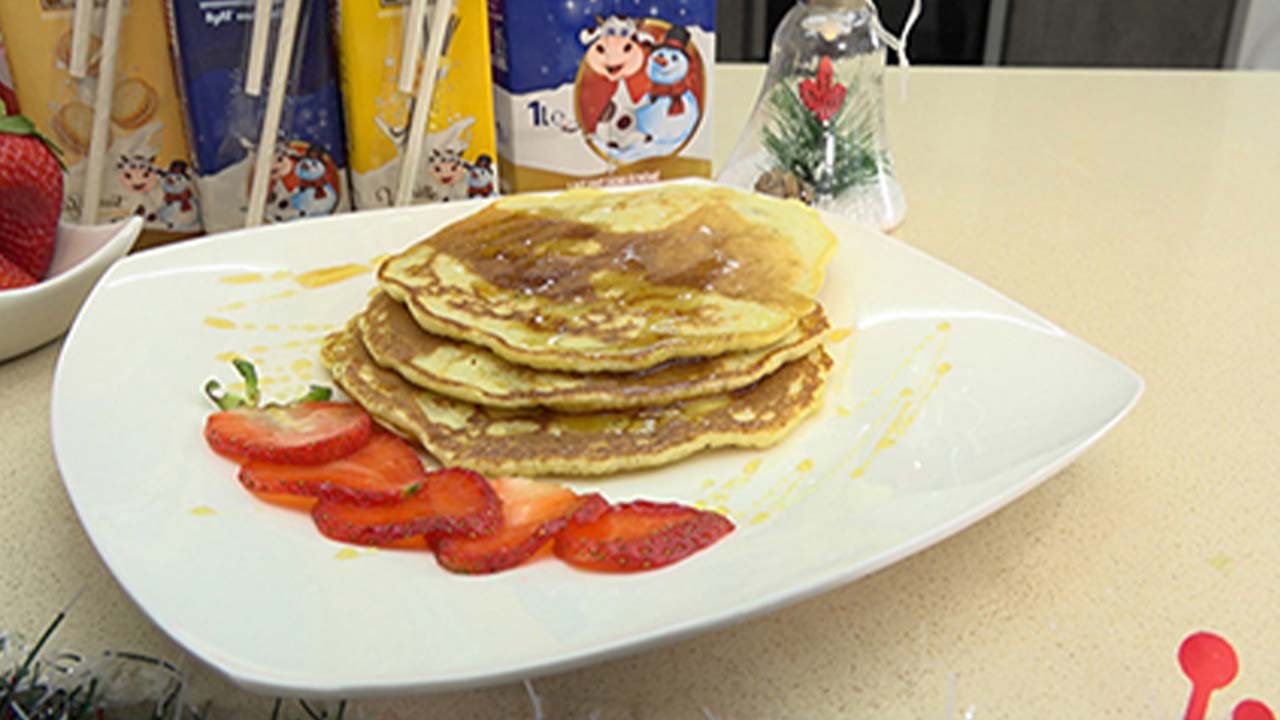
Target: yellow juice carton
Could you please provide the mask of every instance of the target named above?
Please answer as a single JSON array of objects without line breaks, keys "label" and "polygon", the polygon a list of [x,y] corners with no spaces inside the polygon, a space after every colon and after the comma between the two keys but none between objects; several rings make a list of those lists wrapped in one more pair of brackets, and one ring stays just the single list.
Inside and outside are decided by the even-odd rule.
[{"label": "yellow juice carton", "polygon": [[18,110],[17,97],[13,90],[13,82],[11,72],[8,65],[3,36],[0,33],[0,102],[4,102],[8,114],[17,114]]},{"label": "yellow juice carton", "polygon": [[520,192],[579,186],[624,185],[681,177],[710,175],[712,146],[708,113],[715,48],[715,0],[490,0],[499,163],[503,192]]},{"label": "yellow juice carton", "polygon": [[133,215],[143,215],[150,229],[175,233],[193,233],[202,229],[200,203],[192,182],[190,152],[170,58],[162,0],[134,0],[126,4],[121,23],[107,152],[98,218],[80,217],[98,74],[103,60],[101,50],[102,6],[94,9],[95,30],[89,41],[88,77],[76,80],[68,71],[71,48],[71,0],[1,0],[0,24],[21,110],[63,150],[67,169],[63,218],[71,222],[109,222]]},{"label": "yellow juice carton", "polygon": [[[397,186],[415,98],[398,90],[407,0],[338,0],[339,51],[354,205],[360,209],[392,206]],[[416,202],[439,202],[495,195],[495,146],[486,0],[457,0],[440,65],[428,122],[427,139],[413,195]]]}]

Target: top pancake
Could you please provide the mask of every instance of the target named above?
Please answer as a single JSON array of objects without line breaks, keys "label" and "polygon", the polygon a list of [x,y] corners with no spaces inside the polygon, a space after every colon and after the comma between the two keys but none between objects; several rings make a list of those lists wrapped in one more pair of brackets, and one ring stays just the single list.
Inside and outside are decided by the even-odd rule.
[{"label": "top pancake", "polygon": [[587,372],[644,370],[674,358],[706,356],[763,348],[780,339],[813,310],[826,263],[834,249],[834,238],[815,212],[797,202],[778,200],[709,185],[677,184],[631,192],[575,190],[555,195],[507,197],[441,230],[383,263],[377,275],[382,289],[405,305],[423,330],[484,346],[508,361],[541,369]]}]

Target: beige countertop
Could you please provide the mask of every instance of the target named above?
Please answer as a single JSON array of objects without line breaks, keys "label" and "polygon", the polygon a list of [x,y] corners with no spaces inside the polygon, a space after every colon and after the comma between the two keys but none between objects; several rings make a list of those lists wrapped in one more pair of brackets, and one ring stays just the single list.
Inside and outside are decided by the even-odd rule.
[{"label": "beige countertop", "polygon": [[[906,100],[892,74],[887,85],[890,139],[910,208],[896,236],[991,285],[1137,370],[1147,381],[1147,393],[1131,416],[1074,464],[1004,510],[947,541],[853,584],[747,622],[629,657],[535,680],[547,718],[891,718],[1176,717],[1189,690],[1176,662],[1177,645],[1192,631],[1211,629],[1232,641],[1242,661],[1238,680],[1216,697],[1209,716],[1224,719],[1238,699],[1255,696],[1280,709],[1280,505],[1272,501],[1280,478],[1280,127],[1280,74],[912,69]],[[49,391],[58,348],[55,344],[0,365],[0,539],[0,627],[33,635],[82,587],[85,591],[52,645],[94,652],[110,647],[148,652],[184,664],[196,696],[213,698],[217,718],[268,718],[271,702],[236,691],[165,638],[128,599],[97,558],[74,515],[53,462],[48,431]],[[428,697],[355,703],[364,718],[532,718],[525,688],[516,684]],[[718,67],[715,103],[716,159],[725,160],[755,98],[761,67]]]}]

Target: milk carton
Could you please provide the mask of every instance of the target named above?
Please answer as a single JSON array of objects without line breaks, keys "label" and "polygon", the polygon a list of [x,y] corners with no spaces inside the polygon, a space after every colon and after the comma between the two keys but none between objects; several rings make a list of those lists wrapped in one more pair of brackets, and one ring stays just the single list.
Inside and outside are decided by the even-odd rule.
[{"label": "milk carton", "polygon": [[[398,89],[406,0],[338,0],[339,48],[354,206],[361,209],[392,206],[399,178],[414,98]],[[495,195],[496,143],[494,135],[486,0],[458,0],[438,72],[427,127],[427,139],[413,195],[415,202],[439,202]]]},{"label": "milk carton", "polygon": [[[193,141],[197,187],[205,204],[205,225],[210,232],[239,228],[245,224],[251,180],[268,92],[253,97],[244,92],[250,32],[254,17],[254,0],[167,0],[174,55]],[[273,222],[328,215],[351,208],[346,173],[347,159],[330,9],[327,2],[302,2],[283,112],[271,166],[271,176],[264,221]],[[276,0],[273,15],[278,15],[283,2]]]},{"label": "milk carton", "polygon": [[98,217],[82,218],[82,202],[99,73],[103,62],[101,30],[104,10],[95,2],[93,32],[88,38],[87,78],[77,79],[70,75],[72,1],[68,0],[0,0],[0,24],[18,98],[24,113],[63,150],[67,167],[63,219],[75,223],[110,222],[133,215],[142,216],[153,233],[147,244],[189,235],[201,229],[201,202],[191,186],[191,163],[182,110],[170,62],[163,5],[153,0],[126,3],[121,21],[104,171]]},{"label": "milk carton", "polygon": [[501,185],[505,193],[580,186],[625,185],[681,177],[710,175],[712,146],[708,114],[714,46],[714,0],[654,0],[642,4],[632,0],[489,0]]},{"label": "milk carton", "polygon": [[5,103],[7,114],[17,114],[18,110],[17,98],[13,88],[12,74],[7,62],[7,56],[5,51],[3,35],[0,33],[0,102]]}]

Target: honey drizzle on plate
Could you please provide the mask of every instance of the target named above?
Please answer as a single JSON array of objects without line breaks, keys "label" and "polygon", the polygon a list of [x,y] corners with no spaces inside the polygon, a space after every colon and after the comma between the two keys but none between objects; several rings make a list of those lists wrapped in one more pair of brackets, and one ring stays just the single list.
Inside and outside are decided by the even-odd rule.
[{"label": "honey drizzle on plate", "polygon": [[[241,331],[306,335],[272,345],[260,344],[245,348],[229,349],[215,355],[215,360],[222,364],[240,357],[250,360],[258,367],[262,385],[284,395],[300,392],[310,383],[322,380],[313,359],[297,357],[295,350],[319,345],[325,334],[337,329],[335,325],[311,322],[284,323],[280,322],[260,323],[238,319],[236,315],[263,305],[292,299],[307,291],[320,290],[354,278],[371,277],[375,267],[385,259],[387,255],[380,255],[365,263],[349,263],[297,271],[251,272],[226,275],[216,278],[219,283],[247,288],[289,282],[288,286],[260,295],[236,299],[219,307],[202,321],[205,327],[226,331]],[[235,392],[243,391],[243,383],[231,382],[228,388]]]},{"label": "honey drizzle on plate", "polygon": [[[862,477],[879,455],[898,444],[916,421],[943,380],[954,369],[943,358],[950,341],[951,323],[943,322],[913,348],[885,379],[870,390],[851,408],[841,404],[836,405],[835,417],[826,421],[844,425],[857,434],[855,442],[833,467],[815,475],[815,462],[807,458],[792,467],[759,474],[761,481],[769,484],[759,488],[752,482],[768,457],[752,459],[740,473],[722,481],[708,480],[702,484],[703,496],[694,503],[697,507],[725,513],[753,525],[761,524],[804,499],[825,482],[837,478],[856,479]],[[858,431],[856,415],[882,396],[931,347],[928,369],[914,386],[901,387],[888,404],[870,424]],[[846,474],[838,470],[852,465],[854,469]]]}]

